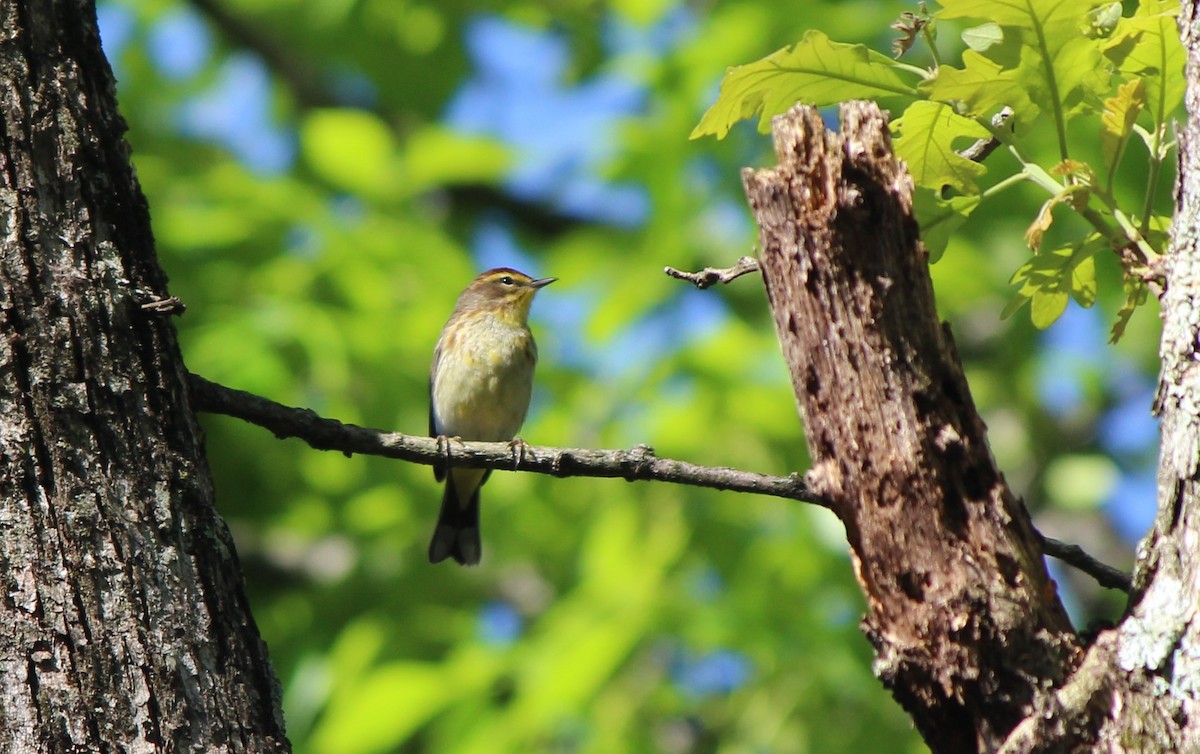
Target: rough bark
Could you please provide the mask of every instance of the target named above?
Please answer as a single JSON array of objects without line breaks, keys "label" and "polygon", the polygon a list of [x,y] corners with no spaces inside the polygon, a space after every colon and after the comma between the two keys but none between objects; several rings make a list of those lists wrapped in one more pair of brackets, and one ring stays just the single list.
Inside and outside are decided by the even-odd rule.
[{"label": "rough bark", "polygon": [[800,106],[775,120],[774,135],[779,167],[743,173],[747,196],[760,228],[760,261],[774,318],[804,422],[814,467],[808,478],[815,492],[829,499],[845,525],[857,576],[868,601],[864,628],[877,653],[875,668],[935,752],[994,752],[1031,709],[1040,692],[1060,684],[1083,656],[1048,574],[1026,511],[996,468],[947,329],[938,324],[926,258],[911,211],[912,181],[892,154],[886,119],[872,103],[851,103],[842,108],[842,133],[828,132],[816,110]]},{"label": "rough bark", "polygon": [[1106,646],[1113,677],[1099,738],[1111,747],[1150,751],[1200,751],[1200,121],[1200,19],[1195,1],[1182,3],[1180,29],[1187,53],[1185,101],[1189,116],[1180,133],[1180,167],[1171,245],[1164,267],[1166,284],[1162,299],[1163,332],[1160,347],[1161,372],[1155,408],[1161,420],[1158,483],[1159,511],[1153,528],[1141,544],[1129,612]]},{"label": "rough bark", "polygon": [[185,373],[169,318],[141,306],[166,291],[166,280],[155,258],[147,209],[129,162],[109,67],[101,52],[94,7],[88,0],[0,1],[0,380],[0,722],[0,752],[286,751],[278,689],[244,596],[241,576],[227,529],[216,513],[199,430],[188,404]]}]

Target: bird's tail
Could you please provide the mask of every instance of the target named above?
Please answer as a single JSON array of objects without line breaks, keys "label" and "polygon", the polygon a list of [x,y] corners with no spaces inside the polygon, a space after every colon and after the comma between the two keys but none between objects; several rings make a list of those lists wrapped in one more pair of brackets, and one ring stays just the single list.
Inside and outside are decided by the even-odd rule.
[{"label": "bird's tail", "polygon": [[461,502],[455,483],[455,473],[449,473],[447,477],[438,521],[430,543],[428,555],[431,563],[438,563],[449,557],[462,565],[470,566],[479,565],[481,554],[481,540],[479,524],[480,484],[476,484],[468,503]]}]

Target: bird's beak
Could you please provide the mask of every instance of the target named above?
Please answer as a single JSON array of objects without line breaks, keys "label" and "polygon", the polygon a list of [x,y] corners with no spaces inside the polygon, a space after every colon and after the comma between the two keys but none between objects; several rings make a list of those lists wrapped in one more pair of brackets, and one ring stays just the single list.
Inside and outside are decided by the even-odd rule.
[{"label": "bird's beak", "polygon": [[534,280],[528,284],[530,288],[538,289],[555,282],[558,278],[551,277]]}]

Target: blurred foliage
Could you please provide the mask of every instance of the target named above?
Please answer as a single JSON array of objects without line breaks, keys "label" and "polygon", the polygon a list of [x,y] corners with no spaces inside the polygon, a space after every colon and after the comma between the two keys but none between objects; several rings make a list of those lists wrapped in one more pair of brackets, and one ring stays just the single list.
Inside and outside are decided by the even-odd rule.
[{"label": "blurred foliage", "polygon": [[[803,436],[762,291],[752,277],[701,294],[663,276],[662,267],[724,266],[752,249],[755,236],[740,189],[740,168],[771,163],[770,144],[752,129],[734,125],[725,140],[688,141],[726,66],[802,40],[835,38],[886,50],[905,2],[830,1],[788,5],[762,0],[685,4],[672,0],[461,2],[298,0],[111,0],[100,7],[137,169],[150,202],[161,259],[188,311],[178,322],[188,368],[211,379],[349,422],[415,433],[426,432],[428,363],[437,334],[461,288],[483,267],[504,263],[561,279],[533,305],[533,326],[542,350],[533,409],[521,435],[535,445],[610,447],[649,443],[663,456],[785,475],[808,466]],[[425,551],[440,496],[429,469],[385,460],[323,453],[223,417],[204,417],[219,507],[235,532],[254,611],[284,688],[288,730],[298,752],[838,752],[923,750],[909,722],[870,672],[870,649],[856,627],[863,607],[840,530],[829,514],[782,501],[669,486],[496,473],[483,491],[484,563],[476,570],[426,564]],[[943,235],[948,251],[932,269],[943,316],[950,320],[1001,465],[1035,510],[1070,509],[1070,527],[1099,530],[1097,507],[1121,462],[1099,447],[1098,422],[1122,397],[1100,361],[1074,368],[1081,397],[1067,412],[1047,413],[1040,390],[1047,352],[1028,320],[1000,320],[1012,272],[1028,256],[1022,233],[1044,198],[1028,183],[974,209],[969,225]],[[649,210],[623,223],[564,206],[554,186],[537,196],[513,187],[531,149],[486,130],[454,129],[446,116],[466,84],[497,89],[466,41],[482,18],[560,41],[567,55],[553,85],[569,93],[615,78],[637,89],[636,105],[605,129],[595,179],[633,188]],[[1137,372],[1154,370],[1158,319],[1139,313],[1114,355]],[[1096,255],[1099,303],[1115,310],[1123,297],[1119,264]],[[251,121],[270,138],[246,143],[220,136],[214,121],[234,130]],[[1111,599],[1089,593],[1080,618],[1115,608]],[[537,139],[553,142],[569,126],[542,122]],[[237,77],[257,67],[268,73],[261,91]],[[198,32],[202,43],[188,66],[169,63],[185,55]],[[1131,185],[1146,185],[1146,170],[1128,165]],[[962,51],[953,34],[941,35],[945,53]]]}]

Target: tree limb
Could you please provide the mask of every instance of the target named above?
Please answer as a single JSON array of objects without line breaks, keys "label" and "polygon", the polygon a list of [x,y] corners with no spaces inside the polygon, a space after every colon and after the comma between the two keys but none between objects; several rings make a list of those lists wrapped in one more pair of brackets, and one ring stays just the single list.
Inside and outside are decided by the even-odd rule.
[{"label": "tree limb", "polygon": [[690,273],[682,271],[670,266],[665,267],[664,271],[668,276],[693,283],[699,289],[705,289],[719,283],[726,284],[743,275],[758,271],[760,269],[758,260],[750,256],[743,256],[737,260],[734,266],[727,268],[719,268],[707,267],[698,272]]},{"label": "tree limb", "polygon": [[1079,546],[1048,537],[1035,530],[1041,542],[1043,551],[1092,577],[1100,586],[1129,593],[1132,585],[1131,575],[1098,560],[1090,555]]},{"label": "tree limb", "polygon": [[[812,491],[800,473],[780,477],[722,467],[710,467],[656,457],[652,448],[642,444],[627,450],[603,450],[522,446],[501,442],[440,442],[437,438],[391,433],[344,423],[320,416],[310,409],[289,407],[258,395],[220,385],[194,374],[189,374],[189,389],[195,410],[234,417],[267,429],[280,438],[299,438],[315,449],[389,457],[427,465],[449,462],[456,466],[522,471],[565,477],[623,478],[629,481],[661,481],[722,490],[760,494],[813,504],[833,510],[831,502]],[[1130,576],[1091,557],[1081,547],[1040,535],[1044,552],[1093,577],[1101,586],[1128,591]]]},{"label": "tree limb", "polygon": [[[1001,143],[999,139],[993,136],[979,139],[968,147],[958,152],[960,156],[972,161],[982,163]],[[1008,107],[1004,107],[992,117],[991,124],[996,130],[1004,126],[1014,112]]]},{"label": "tree limb", "polygon": [[251,393],[232,389],[191,373],[188,383],[194,408],[198,411],[228,415],[266,428],[280,438],[297,437],[317,449],[395,458],[428,465],[450,462],[454,466],[533,472],[561,477],[579,476],[672,482],[723,490],[757,493],[809,503],[829,508],[831,503],[812,492],[800,473],[781,477],[721,467],[708,467],[655,456],[651,447],[640,445],[628,450],[606,450],[534,447],[504,442],[440,441],[436,438],[385,432],[324,418],[309,409],[291,408]]}]

